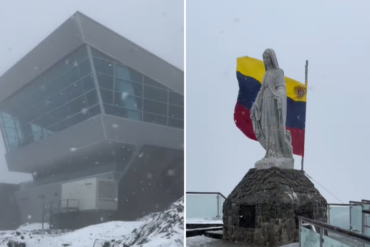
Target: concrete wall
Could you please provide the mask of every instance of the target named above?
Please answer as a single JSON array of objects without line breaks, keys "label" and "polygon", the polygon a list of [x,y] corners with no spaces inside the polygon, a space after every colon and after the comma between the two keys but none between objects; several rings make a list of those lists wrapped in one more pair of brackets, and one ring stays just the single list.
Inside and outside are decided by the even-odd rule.
[{"label": "concrete wall", "polygon": [[[140,122],[113,116],[103,115],[98,116],[78,124],[62,131],[54,134],[43,140],[35,142],[6,154],[7,163],[9,171],[26,172],[32,173],[42,169],[55,169],[63,164],[70,164],[74,163],[75,166],[82,166],[87,160],[83,157],[91,157],[103,149],[107,149],[106,143],[110,141],[117,143],[122,143],[136,145],[151,145],[180,150],[183,150],[184,144],[184,130],[144,122]],[[117,125],[120,128],[112,128]]]},{"label": "concrete wall", "polygon": [[[41,169],[54,166],[64,162],[67,162],[76,155],[72,148],[81,148],[105,141],[106,140],[104,133],[100,115],[59,132],[54,134],[40,141],[32,143],[6,154],[7,163],[9,171],[27,172],[32,173]],[[86,150],[87,153],[90,150]]]},{"label": "concrete wall", "polygon": [[[21,88],[40,75],[67,55],[83,44],[82,33],[79,27],[76,19],[70,18],[60,26],[57,30],[52,33],[18,62],[0,77],[0,103],[6,98],[13,94]],[[23,73],[19,73],[20,70]]]},{"label": "concrete wall", "polygon": [[[108,115],[102,115],[102,118],[105,131],[106,138],[110,140],[123,143],[127,143],[137,145],[150,145],[180,150],[184,150],[184,130],[175,128],[143,122],[134,121],[129,119],[122,118]],[[116,128],[113,128],[115,125],[120,127]]]},{"label": "concrete wall", "polygon": [[144,146],[135,160],[131,164],[125,172],[119,184],[119,206],[118,219],[125,220],[134,220],[152,212],[156,212],[166,210],[171,203],[184,196],[184,166],[183,151],[151,146]]},{"label": "concrete wall", "polygon": [[113,216],[112,211],[78,211],[74,212],[64,213],[57,215],[53,215],[51,221],[54,229],[79,229],[91,225],[107,222],[114,220]]},{"label": "concrete wall", "polygon": [[[34,223],[42,221],[42,210],[44,204],[53,201],[57,201],[62,199],[62,184],[67,182],[65,181],[54,183],[50,183],[33,187],[21,189],[15,192],[16,197],[16,201],[19,209],[20,220],[22,224],[28,222]],[[113,176],[113,173],[107,173],[103,174],[91,174],[92,177],[100,176],[103,177],[109,177]],[[83,179],[84,178],[79,178],[70,181]]]},{"label": "concrete wall", "polygon": [[42,223],[42,212],[44,204],[50,201],[55,201],[61,199],[61,183],[56,184],[50,184],[34,188],[24,190],[20,190],[16,192],[16,196],[17,202],[20,212],[20,216],[21,224],[28,222],[33,223]]},{"label": "concrete wall", "polygon": [[[141,148],[136,154],[135,158],[125,168],[122,172],[118,187],[118,211],[112,213],[111,218],[117,220],[134,220],[152,212],[161,211],[165,210],[171,203],[184,196],[184,154],[182,150],[171,149],[146,145]],[[41,222],[43,204],[52,201],[61,200],[61,184],[66,182],[58,182],[28,189],[24,189],[17,191],[16,195],[18,204],[20,209],[21,222]]]},{"label": "concrete wall", "polygon": [[16,203],[15,195],[15,191],[18,189],[18,185],[8,184],[0,184],[0,230],[10,230],[15,229],[19,226],[20,222],[18,207]]}]

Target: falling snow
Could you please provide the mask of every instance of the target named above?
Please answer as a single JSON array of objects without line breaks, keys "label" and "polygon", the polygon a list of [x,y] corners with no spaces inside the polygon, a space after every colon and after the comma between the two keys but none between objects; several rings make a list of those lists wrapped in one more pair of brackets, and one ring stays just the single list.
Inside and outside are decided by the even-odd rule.
[{"label": "falling snow", "polygon": [[171,169],[169,169],[167,174],[169,175],[167,176],[173,176],[175,173],[175,171]]},{"label": "falling snow", "polygon": [[82,108],[81,113],[85,115],[88,113],[88,109],[86,108]]},{"label": "falling snow", "polygon": [[127,92],[123,92],[121,96],[122,100],[125,100],[129,94]]}]

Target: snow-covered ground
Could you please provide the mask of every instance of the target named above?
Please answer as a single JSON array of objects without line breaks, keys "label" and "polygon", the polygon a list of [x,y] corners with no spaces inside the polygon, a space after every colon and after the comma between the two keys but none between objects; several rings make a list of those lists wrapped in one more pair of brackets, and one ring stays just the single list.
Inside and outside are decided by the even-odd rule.
[{"label": "snow-covered ground", "polygon": [[[193,237],[187,238],[186,243],[186,247],[240,247],[253,246],[251,245],[247,245],[224,240],[217,239],[213,239],[208,237],[202,236],[197,236]],[[285,245],[279,247],[299,247],[299,243],[293,243],[291,244]]]},{"label": "snow-covered ground", "polygon": [[89,226],[75,231],[61,230],[41,230],[41,224],[25,224],[15,231],[0,231],[0,247],[8,247],[7,244],[10,240],[21,243],[25,243],[27,247],[102,247],[106,242],[110,243],[109,247],[123,247],[127,246],[134,247],[178,247],[183,246],[184,232],[184,201],[182,197],[181,199],[171,205],[168,210],[161,212],[150,214],[139,220],[134,222],[122,222],[118,221],[110,222]]},{"label": "snow-covered ground", "polygon": [[211,238],[203,236],[194,236],[196,237],[191,237],[186,239],[186,247],[240,247],[244,246],[245,247],[246,245],[224,240],[216,239]]}]

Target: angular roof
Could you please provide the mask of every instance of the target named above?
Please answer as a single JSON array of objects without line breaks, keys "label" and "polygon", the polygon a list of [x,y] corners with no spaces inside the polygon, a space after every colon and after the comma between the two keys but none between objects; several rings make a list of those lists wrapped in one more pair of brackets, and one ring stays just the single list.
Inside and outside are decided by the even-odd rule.
[{"label": "angular roof", "polygon": [[118,61],[159,82],[165,86],[183,95],[184,93],[184,72],[155,55],[149,52],[80,12],[76,12],[73,16],[66,21],[0,77],[0,102],[10,96],[44,72],[59,61],[82,45],[86,44],[104,53]]}]

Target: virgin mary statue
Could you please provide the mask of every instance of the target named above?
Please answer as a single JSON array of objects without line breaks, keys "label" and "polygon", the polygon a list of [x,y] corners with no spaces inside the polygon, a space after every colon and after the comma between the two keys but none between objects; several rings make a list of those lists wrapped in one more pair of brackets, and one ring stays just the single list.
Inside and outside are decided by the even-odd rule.
[{"label": "virgin mary statue", "polygon": [[[291,138],[290,132],[286,130],[287,102],[286,90],[283,70],[279,68],[278,62],[274,50],[267,48],[263,54],[263,59],[265,67],[265,73],[263,79],[261,88],[251,109],[250,116],[252,120],[253,128],[257,139],[266,151],[265,158],[259,162],[269,161],[269,166],[283,166],[286,168],[293,168],[294,162],[292,153]],[[275,161],[278,161],[277,164],[271,164]]]}]

